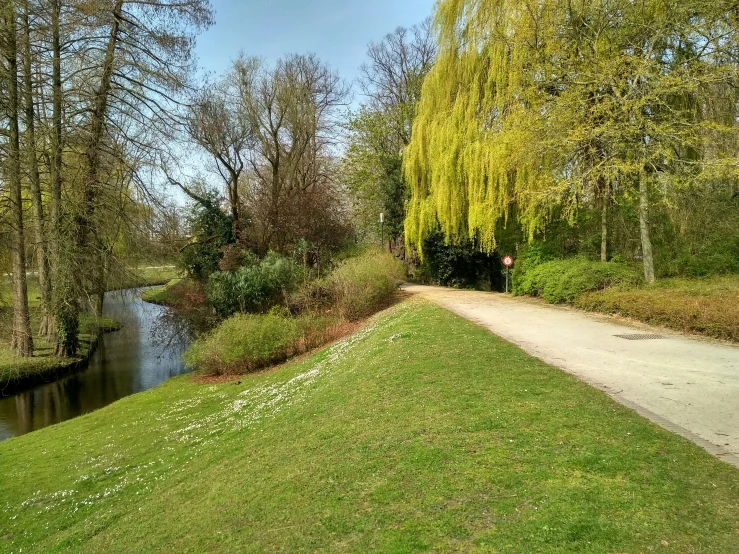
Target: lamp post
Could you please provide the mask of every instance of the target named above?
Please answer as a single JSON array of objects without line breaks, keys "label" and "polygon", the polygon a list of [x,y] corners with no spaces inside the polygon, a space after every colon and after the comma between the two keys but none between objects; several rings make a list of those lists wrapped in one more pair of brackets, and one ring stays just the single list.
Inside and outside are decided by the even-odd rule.
[{"label": "lamp post", "polygon": [[384,252],[384,213],[380,213],[381,236],[381,248]]}]

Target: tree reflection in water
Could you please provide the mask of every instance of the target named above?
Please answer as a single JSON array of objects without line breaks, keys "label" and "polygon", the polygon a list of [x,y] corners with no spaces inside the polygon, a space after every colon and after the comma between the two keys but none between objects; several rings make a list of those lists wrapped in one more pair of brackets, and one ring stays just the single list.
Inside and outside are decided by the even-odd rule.
[{"label": "tree reflection in water", "polygon": [[86,370],[55,382],[46,384],[10,397],[0,398],[0,440],[26,433],[97,410],[131,394],[143,391],[158,385],[170,378],[186,372],[180,357],[193,336],[195,327],[190,318],[177,317],[164,308],[142,302],[138,296],[139,291],[123,291],[107,294],[105,314],[122,322],[123,330],[103,337]]}]

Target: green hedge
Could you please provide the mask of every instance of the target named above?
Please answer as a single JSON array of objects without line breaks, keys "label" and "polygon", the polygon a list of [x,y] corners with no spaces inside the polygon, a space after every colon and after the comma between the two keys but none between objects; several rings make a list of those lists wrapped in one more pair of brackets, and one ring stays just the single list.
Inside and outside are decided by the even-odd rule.
[{"label": "green hedge", "polygon": [[606,263],[593,261],[580,257],[563,260],[550,261],[528,267],[524,270],[518,269],[513,284],[513,294],[517,296],[526,295],[541,297],[550,303],[571,303],[581,294],[610,288],[616,286],[635,286],[643,282],[639,271],[627,265],[613,262]]}]

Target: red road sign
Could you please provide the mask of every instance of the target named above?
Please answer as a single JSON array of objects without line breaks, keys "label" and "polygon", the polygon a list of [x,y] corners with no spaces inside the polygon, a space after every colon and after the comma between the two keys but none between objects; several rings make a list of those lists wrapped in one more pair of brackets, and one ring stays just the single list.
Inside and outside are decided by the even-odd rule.
[{"label": "red road sign", "polygon": [[507,267],[509,267],[513,266],[514,262],[514,259],[510,256],[505,256],[502,260],[503,265]]}]

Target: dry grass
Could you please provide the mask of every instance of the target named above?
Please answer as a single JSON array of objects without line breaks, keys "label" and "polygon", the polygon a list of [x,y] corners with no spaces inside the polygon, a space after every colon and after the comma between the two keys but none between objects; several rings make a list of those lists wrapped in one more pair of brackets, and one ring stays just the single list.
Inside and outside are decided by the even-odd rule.
[{"label": "dry grass", "polygon": [[714,338],[739,342],[739,276],[725,276],[705,279],[673,279],[661,281],[654,286],[630,290],[613,289],[580,295],[575,301],[575,307],[592,311],[615,314],[639,320],[650,324],[662,326],[685,332],[696,333]]}]

